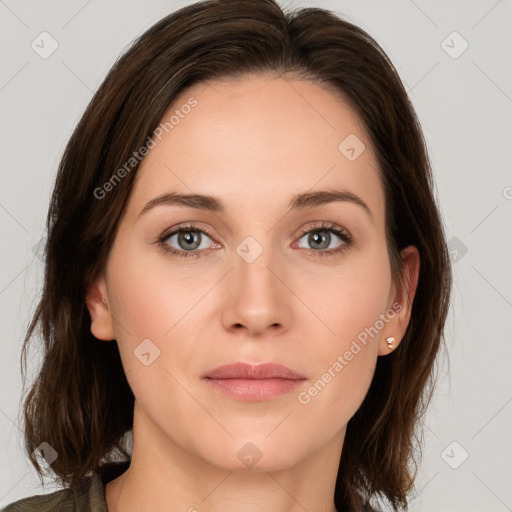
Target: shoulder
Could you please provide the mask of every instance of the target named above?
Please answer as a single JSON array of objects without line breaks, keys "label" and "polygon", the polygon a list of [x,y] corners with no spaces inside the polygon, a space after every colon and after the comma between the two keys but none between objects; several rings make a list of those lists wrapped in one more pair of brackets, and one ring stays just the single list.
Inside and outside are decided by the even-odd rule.
[{"label": "shoulder", "polygon": [[10,504],[1,511],[3,512],[55,512],[60,511],[67,512],[76,511],[77,509],[74,491],[70,487],[47,494],[35,495],[30,497],[24,498]]},{"label": "shoulder", "polygon": [[36,495],[21,499],[8,505],[0,511],[1,512],[107,512],[105,500],[105,486],[111,479],[115,478],[125,471],[130,463],[122,462],[120,463],[108,463],[101,467],[76,485],[47,494]]}]

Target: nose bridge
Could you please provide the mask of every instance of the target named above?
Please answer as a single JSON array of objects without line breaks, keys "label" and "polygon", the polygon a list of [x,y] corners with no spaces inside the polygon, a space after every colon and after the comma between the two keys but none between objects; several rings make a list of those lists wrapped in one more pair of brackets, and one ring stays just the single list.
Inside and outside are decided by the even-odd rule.
[{"label": "nose bridge", "polygon": [[228,298],[225,304],[224,319],[227,328],[237,325],[243,325],[251,331],[262,331],[275,324],[285,325],[288,321],[289,314],[287,301],[285,295],[285,288],[276,276],[279,272],[279,255],[272,248],[273,244],[271,234],[267,229],[261,228],[257,234],[247,236],[235,247],[233,263],[233,269],[228,280],[226,293]]},{"label": "nose bridge", "polygon": [[255,236],[249,235],[239,243],[235,250],[236,254],[234,265],[234,279],[236,279],[235,287],[240,287],[244,294],[248,293],[255,298],[258,297],[266,301],[270,301],[278,290],[275,276],[270,269],[277,264],[278,255],[273,252],[272,246],[271,233],[266,233],[263,229]]}]

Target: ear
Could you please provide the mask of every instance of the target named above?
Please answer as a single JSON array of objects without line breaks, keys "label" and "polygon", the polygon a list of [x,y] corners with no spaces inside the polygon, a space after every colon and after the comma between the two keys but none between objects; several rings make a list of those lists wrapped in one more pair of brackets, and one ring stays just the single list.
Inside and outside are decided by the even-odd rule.
[{"label": "ear", "polygon": [[[410,320],[413,302],[418,284],[420,265],[420,258],[418,249],[414,246],[408,246],[400,252],[401,256],[404,282],[397,284],[390,310],[395,312],[394,316],[385,326],[380,334],[378,355],[386,355],[392,352],[400,343],[405,333]],[[395,337],[390,348],[386,340],[389,337]]]},{"label": "ear", "polygon": [[91,333],[98,339],[107,341],[114,340],[116,336],[114,332],[113,320],[109,305],[108,296],[105,278],[102,274],[91,284],[87,292],[86,302],[91,318]]}]

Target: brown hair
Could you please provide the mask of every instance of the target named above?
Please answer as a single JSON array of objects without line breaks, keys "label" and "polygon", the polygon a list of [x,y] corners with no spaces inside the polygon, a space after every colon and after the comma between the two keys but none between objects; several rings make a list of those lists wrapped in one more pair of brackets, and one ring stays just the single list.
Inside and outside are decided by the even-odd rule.
[{"label": "brown hair", "polygon": [[[51,468],[62,484],[74,484],[111,458],[116,449],[129,456],[122,441],[124,434],[132,429],[134,398],[124,374],[116,343],[99,342],[90,332],[90,318],[85,301],[87,287],[104,267],[136,175],[137,164],[110,192],[106,200],[97,199],[97,191],[147,142],[176,96],[191,84],[264,72],[317,82],[340,94],[355,110],[364,125],[376,153],[386,200],[386,239],[393,277],[403,283],[400,250],[410,244],[419,248],[421,268],[409,326],[399,347],[387,357],[379,357],[370,389],[357,413],[349,420],[338,473],[334,501],[338,510],[357,510],[362,499],[386,498],[396,510],[405,506],[418,469],[413,456],[418,424],[432,396],[436,356],[442,343],[451,290],[451,268],[440,215],[436,205],[431,167],[421,128],[397,72],[379,45],[365,31],[328,11],[312,7],[286,12],[273,0],[211,0],[192,4],[162,19],[139,37],[114,65],[92,99],[70,139],[60,163],[48,215],[44,287],[40,301],[27,330],[23,348],[23,374],[26,379],[26,356],[30,339],[38,327],[44,341],[44,357],[41,368],[24,401],[25,446],[29,454],[45,441],[59,453]],[[41,476],[43,469],[31,460]]]}]

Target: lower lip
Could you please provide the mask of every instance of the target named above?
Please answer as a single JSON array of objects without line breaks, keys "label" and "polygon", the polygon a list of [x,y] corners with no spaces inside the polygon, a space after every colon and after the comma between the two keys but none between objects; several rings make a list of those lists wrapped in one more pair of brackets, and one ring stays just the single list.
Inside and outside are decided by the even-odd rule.
[{"label": "lower lip", "polygon": [[300,379],[296,380],[279,378],[259,379],[213,379],[207,378],[206,381],[211,387],[234,399],[244,401],[262,401],[271,399],[283,394],[291,392],[303,383],[305,379]]}]

